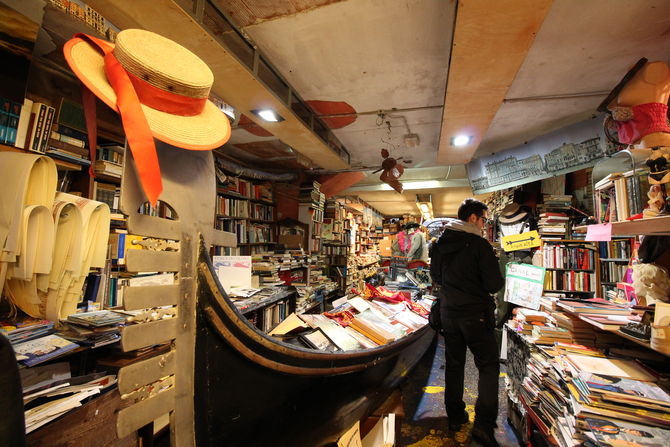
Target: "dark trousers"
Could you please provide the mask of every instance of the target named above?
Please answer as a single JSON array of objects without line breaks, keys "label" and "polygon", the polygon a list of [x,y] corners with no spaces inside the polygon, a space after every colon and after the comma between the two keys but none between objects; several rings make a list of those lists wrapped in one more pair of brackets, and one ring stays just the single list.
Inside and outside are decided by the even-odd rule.
[{"label": "dark trousers", "polygon": [[485,311],[471,316],[452,318],[447,314],[442,316],[443,327],[445,332],[445,355],[446,359],[445,384],[445,406],[448,417],[452,420],[461,420],[466,405],[463,400],[464,386],[464,372],[466,356],[466,347],[470,349],[474,356],[474,362],[479,372],[478,393],[475,409],[475,425],[488,429],[496,427],[498,408],[499,358],[498,347],[495,336],[493,311]]}]

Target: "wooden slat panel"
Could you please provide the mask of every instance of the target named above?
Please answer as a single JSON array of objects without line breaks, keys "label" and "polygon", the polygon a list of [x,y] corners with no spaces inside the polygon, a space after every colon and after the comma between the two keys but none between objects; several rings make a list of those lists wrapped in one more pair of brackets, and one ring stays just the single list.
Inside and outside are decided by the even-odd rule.
[{"label": "wooden slat panel", "polygon": [[119,393],[126,394],[136,389],[154,382],[163,377],[174,374],[175,366],[175,352],[173,350],[167,353],[153,357],[149,359],[132,364],[119,370],[118,381]]},{"label": "wooden slat panel", "polygon": [[179,294],[180,288],[178,284],[172,285],[148,286],[126,287],[124,291],[123,300],[124,310],[134,310],[160,306],[177,305],[179,298]]},{"label": "wooden slat panel", "polygon": [[214,245],[228,247],[237,247],[237,241],[236,236],[234,233],[217,230],[212,230],[212,239],[211,244]]},{"label": "wooden slat panel", "polygon": [[176,252],[141,250],[129,250],[126,254],[126,270],[129,272],[151,271],[166,272],[175,272],[180,270],[180,253]]},{"label": "wooden slat panel", "polygon": [[130,214],[128,217],[128,227],[131,234],[160,238],[164,239],[179,240],[181,236],[181,221],[171,220],[163,218],[138,214]]},{"label": "wooden slat panel", "polygon": [[124,328],[121,333],[121,346],[124,352],[130,351],[153,345],[164,343],[175,338],[177,323],[177,318],[128,326]]},{"label": "wooden slat panel", "polygon": [[175,394],[174,387],[120,411],[117,418],[117,435],[121,438],[133,432],[174,409],[174,398]]}]

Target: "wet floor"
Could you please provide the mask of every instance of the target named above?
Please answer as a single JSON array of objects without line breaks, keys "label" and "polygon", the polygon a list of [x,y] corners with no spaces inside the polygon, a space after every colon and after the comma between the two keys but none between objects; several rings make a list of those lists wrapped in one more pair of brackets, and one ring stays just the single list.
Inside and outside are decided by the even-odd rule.
[{"label": "wet floor", "polygon": [[[453,447],[467,445],[474,415],[474,407],[477,396],[477,387],[478,373],[473,361],[473,357],[469,351],[467,355],[464,398],[471,422],[463,426],[457,434],[447,430],[447,420],[444,408],[444,342],[442,337],[438,337],[438,341],[434,349],[430,349],[414,370],[402,387],[404,414],[402,421],[400,437],[396,441],[396,447]],[[504,379],[505,367],[501,364],[498,425],[495,435],[501,446],[510,447],[518,447],[519,443],[507,420],[507,414]]]}]

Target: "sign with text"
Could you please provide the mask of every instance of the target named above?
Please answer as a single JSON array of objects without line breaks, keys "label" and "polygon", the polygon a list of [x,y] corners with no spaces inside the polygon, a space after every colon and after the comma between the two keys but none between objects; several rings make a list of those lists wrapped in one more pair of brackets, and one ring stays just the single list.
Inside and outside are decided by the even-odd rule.
[{"label": "sign with text", "polygon": [[543,293],[543,287],[546,269],[543,267],[539,267],[528,264],[514,263],[510,263],[506,266],[505,289],[505,293],[504,297],[505,301],[520,305],[531,309],[538,310],[540,306],[540,299]]},{"label": "sign with text", "polygon": [[538,231],[530,231],[515,235],[504,236],[501,242],[503,249],[507,252],[537,247],[541,246],[541,240]]}]

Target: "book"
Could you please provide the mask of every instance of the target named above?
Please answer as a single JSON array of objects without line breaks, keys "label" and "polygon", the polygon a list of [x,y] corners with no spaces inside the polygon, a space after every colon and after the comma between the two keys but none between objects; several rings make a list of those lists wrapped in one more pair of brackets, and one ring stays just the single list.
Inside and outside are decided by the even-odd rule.
[{"label": "book", "polygon": [[580,378],[587,387],[590,392],[596,395],[600,395],[603,399],[643,406],[650,404],[657,404],[670,410],[670,395],[655,383],[609,376],[593,373],[580,374]]},{"label": "book", "polygon": [[337,351],[338,349],[325,335],[321,330],[317,329],[310,333],[304,334],[299,336],[299,339],[308,347],[319,350],[328,351]]},{"label": "book", "polygon": [[653,447],[670,445],[670,430],[666,430],[646,425],[636,424],[612,418],[604,418],[586,417],[585,421],[598,442],[600,446],[638,446],[642,447],[646,446]]},{"label": "book", "polygon": [[614,305],[604,300],[572,300],[562,299],[558,302],[558,306],[573,313],[583,313],[605,315],[630,315],[630,311],[628,308]]},{"label": "book", "polygon": [[68,322],[90,327],[97,327],[115,325],[123,323],[125,320],[125,316],[119,313],[107,310],[100,310],[102,311],[97,311],[73,314],[67,317]]},{"label": "book", "polygon": [[635,361],[629,360],[606,358],[601,358],[576,354],[567,354],[566,358],[576,369],[582,373],[590,373],[626,379],[656,382],[657,378],[637,363]]},{"label": "book", "polygon": [[33,366],[64,354],[78,348],[77,344],[69,341],[57,335],[52,334],[40,338],[14,345],[14,350],[18,361],[27,366]]},{"label": "book", "polygon": [[6,336],[9,340],[11,344],[14,344],[31,340],[47,335],[53,332],[54,324],[52,321],[27,317],[22,319],[12,320],[0,321],[0,333]]},{"label": "book", "polygon": [[33,101],[27,98],[25,98],[22,106],[20,112],[17,129],[17,133],[16,137],[15,146],[19,148],[25,148],[27,143],[30,121],[31,123],[31,113]]}]

